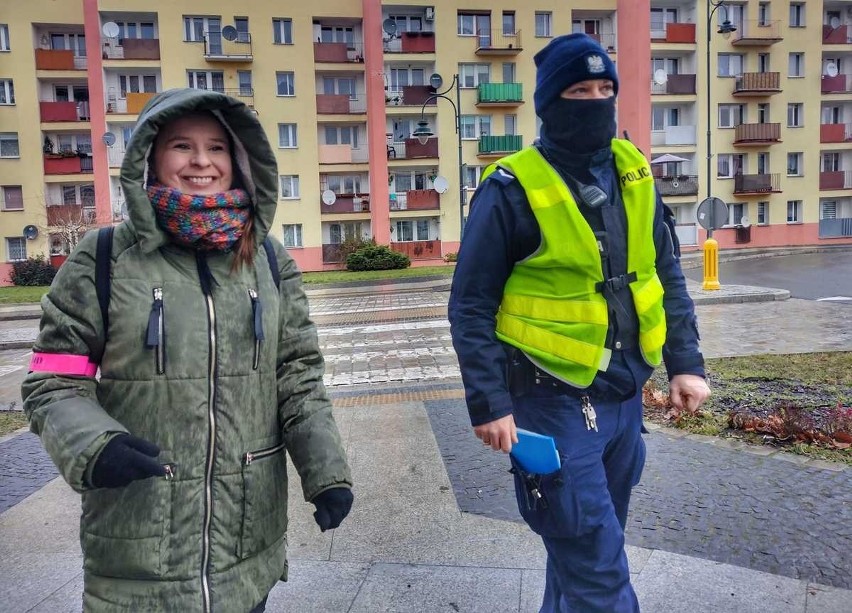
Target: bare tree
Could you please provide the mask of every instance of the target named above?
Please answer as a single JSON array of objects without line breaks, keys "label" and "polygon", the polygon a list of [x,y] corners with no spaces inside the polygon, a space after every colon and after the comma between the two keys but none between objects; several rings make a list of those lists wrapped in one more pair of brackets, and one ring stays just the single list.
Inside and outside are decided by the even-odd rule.
[{"label": "bare tree", "polygon": [[47,219],[46,230],[50,237],[52,251],[53,238],[58,237],[62,242],[63,252],[67,254],[73,251],[85,233],[96,226],[94,209],[85,208],[80,204],[65,204],[46,207]]}]

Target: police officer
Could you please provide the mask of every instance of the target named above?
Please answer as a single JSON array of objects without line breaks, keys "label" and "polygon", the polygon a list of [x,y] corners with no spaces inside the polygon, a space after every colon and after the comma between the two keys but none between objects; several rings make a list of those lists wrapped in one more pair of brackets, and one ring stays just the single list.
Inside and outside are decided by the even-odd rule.
[{"label": "police officer", "polygon": [[535,111],[542,121],[540,140],[488,168],[473,200],[458,258],[449,305],[451,331],[466,392],[466,400],[475,435],[493,449],[508,452],[517,441],[516,426],[554,437],[561,459],[560,471],[547,475],[530,474],[512,460],[519,510],[532,529],[541,535],[548,555],[543,611],[632,612],[640,610],[630,582],[623,542],[631,488],[638,483],[644,464],[641,389],[655,367],[665,360],[673,405],[694,412],[711,393],[705,382],[693,304],[687,293],[670,212],[657,195],[647,159],[628,141],[616,139],[615,102],[619,83],[614,64],[596,41],[582,33],[556,37],[534,57],[537,68]]}]

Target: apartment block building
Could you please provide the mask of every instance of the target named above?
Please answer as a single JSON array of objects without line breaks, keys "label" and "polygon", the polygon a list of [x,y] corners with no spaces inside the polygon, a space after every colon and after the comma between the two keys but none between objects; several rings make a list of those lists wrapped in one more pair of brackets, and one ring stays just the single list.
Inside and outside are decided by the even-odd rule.
[{"label": "apartment block building", "polygon": [[[154,93],[178,86],[214,89],[244,100],[257,114],[277,154],[281,198],[273,230],[304,271],[339,268],[341,243],[352,237],[371,238],[409,255],[415,265],[434,264],[458,249],[467,202],[487,164],[534,141],[539,125],[531,102],[536,76],[532,57],[555,35],[579,30],[598,38],[618,65],[621,78],[619,125],[652,158],[659,190],[676,211],[683,244],[698,245],[704,236],[695,221],[696,204],[710,191],[730,204],[729,227],[715,232],[723,247],[852,241],[852,154],[850,97],[852,2],[730,2],[714,13],[707,43],[707,2],[667,0],[540,1],[526,7],[510,1],[469,0],[386,2],[379,0],[322,0],[304,5],[263,0],[190,2],[186,0],[32,0],[0,15],[0,283],[13,262],[41,252],[60,263],[86,229],[122,220],[127,215],[117,175],[139,111]],[[716,34],[720,18],[737,27],[729,39]],[[711,176],[705,174],[706,150],[711,153]]]}]

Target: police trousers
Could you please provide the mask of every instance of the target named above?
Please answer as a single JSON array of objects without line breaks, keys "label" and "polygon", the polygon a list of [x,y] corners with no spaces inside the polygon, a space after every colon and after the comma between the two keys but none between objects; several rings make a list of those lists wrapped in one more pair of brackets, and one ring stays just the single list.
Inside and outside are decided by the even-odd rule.
[{"label": "police trousers", "polygon": [[591,401],[596,413],[597,431],[588,429],[579,398],[554,390],[549,386],[534,386],[526,393],[514,398],[514,419],[518,427],[554,437],[562,465],[559,471],[546,475],[530,475],[513,460],[516,494],[520,513],[528,524],[543,540],[547,553],[546,586],[540,613],[638,613],[639,605],[631,585],[624,545],[624,535],[631,490],[639,481],[645,463],[645,444],[641,437],[642,421],[641,391],[627,401]]}]

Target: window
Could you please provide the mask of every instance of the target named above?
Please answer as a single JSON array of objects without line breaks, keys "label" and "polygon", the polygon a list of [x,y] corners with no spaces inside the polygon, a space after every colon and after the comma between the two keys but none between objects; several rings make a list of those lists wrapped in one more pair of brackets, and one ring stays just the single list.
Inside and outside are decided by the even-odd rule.
[{"label": "window", "polygon": [[667,23],[677,23],[677,8],[651,8],[650,23],[650,28],[652,32],[657,31],[665,32]]},{"label": "window", "polygon": [[514,62],[508,62],[502,64],[502,69],[503,83],[516,83],[516,66]]},{"label": "window", "polygon": [[787,116],[787,127],[803,127],[803,103],[788,103]]},{"label": "window", "polygon": [[354,48],[354,29],[351,27],[335,26],[323,26],[320,31],[320,43],[346,43],[349,48]]},{"label": "window", "polygon": [[0,24],[0,51],[10,51],[10,42],[8,24]]},{"label": "window", "polygon": [[787,203],[787,223],[800,223],[802,219],[802,200],[788,200]]},{"label": "window", "polygon": [[415,221],[409,220],[400,220],[396,221],[396,233],[395,242],[424,241],[429,240],[429,219]]},{"label": "window", "polygon": [[15,101],[14,88],[12,79],[0,79],[0,105],[14,105]]},{"label": "window", "polygon": [[768,26],[771,18],[771,10],[769,2],[764,1],[759,3],[758,8],[758,25],[763,26]]},{"label": "window", "polygon": [[210,90],[224,93],[224,76],[222,71],[188,71],[188,87],[203,90]]},{"label": "window", "polygon": [[718,53],[718,76],[723,77],[733,77],[741,75],[743,71],[743,54],[738,54]]},{"label": "window", "polygon": [[769,152],[758,152],[757,155],[757,174],[764,175],[768,175],[769,173],[770,163]]},{"label": "window", "polygon": [[23,210],[23,203],[22,186],[2,186],[2,198],[3,196],[2,207],[2,211],[18,211]]},{"label": "window", "polygon": [[19,142],[17,133],[0,133],[0,158],[16,158],[20,157]]},{"label": "window", "polygon": [[272,20],[273,28],[273,43],[276,44],[293,45],[292,28],[292,19],[288,18],[278,18]]},{"label": "window", "polygon": [[326,95],[348,95],[349,99],[353,100],[357,99],[355,88],[355,77],[323,77],[323,93]]},{"label": "window", "polygon": [[841,154],[837,152],[832,152],[830,153],[823,153],[821,157],[821,172],[841,172]]},{"label": "window", "polygon": [[423,31],[423,20],[420,16],[410,15],[389,15],[388,18],[394,21],[397,27],[396,33],[409,32],[419,32]]},{"label": "window", "polygon": [[334,223],[329,225],[329,236],[331,244],[339,244],[346,240],[352,240],[363,237],[361,222],[354,222],[350,223]]},{"label": "window", "polygon": [[401,92],[403,87],[410,86],[420,86],[425,85],[425,71],[421,68],[391,68],[389,72],[389,91],[397,92]]},{"label": "window", "polygon": [[821,124],[834,124],[843,123],[842,118],[841,106],[827,106],[822,108]]},{"label": "window", "polygon": [[479,137],[491,134],[491,115],[463,115],[460,117],[461,135],[461,139],[478,139]]},{"label": "window", "polygon": [[22,261],[27,259],[26,240],[24,237],[6,237],[7,255],[7,261]]},{"label": "window", "polygon": [[517,135],[517,116],[513,114],[508,114],[504,116],[504,134],[509,135]]},{"label": "window", "polygon": [[359,132],[357,126],[339,126],[325,125],[325,145],[349,144],[353,148],[357,148],[359,143]]},{"label": "window", "polygon": [[283,199],[297,199],[300,197],[299,184],[299,177],[296,175],[280,175],[281,197]]},{"label": "window", "polygon": [[295,96],[294,74],[293,72],[276,72],[277,90],[277,96]]},{"label": "window", "polygon": [[652,77],[657,70],[662,70],[669,75],[679,74],[679,58],[662,58],[658,57],[656,58],[652,58],[651,63],[651,73]]},{"label": "window", "polygon": [[74,57],[86,57],[85,38],[84,34],[76,34],[50,33],[50,41],[51,49],[56,50],[72,50]]},{"label": "window", "polygon": [[302,232],[302,224],[283,224],[283,238],[284,246],[288,248],[303,247]]},{"label": "window", "polygon": [[[157,93],[156,75],[130,74],[123,74],[118,76],[119,83],[120,97],[125,99],[128,92],[135,93]],[[192,87],[192,81],[190,78],[190,87]],[[202,89],[208,89],[205,87]]]},{"label": "window", "polygon": [[460,88],[474,88],[483,83],[490,83],[490,64],[469,64],[463,63],[459,65]]},{"label": "window", "polygon": [[769,122],[770,112],[770,108],[768,103],[757,103],[757,119],[758,123],[764,124]]},{"label": "window", "polygon": [[744,23],[745,11],[746,7],[744,4],[728,3],[726,2],[724,6],[726,10],[722,11],[718,11],[718,18],[717,23],[720,27],[726,19],[741,30]]},{"label": "window", "polygon": [[475,189],[479,184],[483,167],[480,166],[464,165],[464,187],[470,189]]},{"label": "window", "polygon": [[746,210],[746,205],[742,203],[728,203],[728,219],[726,225],[733,226],[741,225],[741,222]]},{"label": "window", "polygon": [[297,137],[297,124],[293,123],[285,123],[281,124],[278,124],[279,142],[279,148],[295,148],[298,146]]},{"label": "window", "polygon": [[770,53],[759,53],[758,56],[758,72],[770,72]]},{"label": "window", "polygon": [[457,34],[460,36],[468,36],[481,35],[486,38],[490,37],[490,14],[484,13],[458,12],[457,17]]},{"label": "window", "polygon": [[653,106],[652,111],[652,131],[664,131],[667,126],[679,126],[680,110],[679,108]]},{"label": "window", "polygon": [[769,225],[769,202],[765,201],[757,202],[757,225]]},{"label": "window", "polygon": [[511,36],[515,35],[516,31],[515,11],[503,11],[502,16],[502,31],[503,35],[507,36]]},{"label": "window", "polygon": [[[344,194],[349,195],[354,195],[361,192],[361,175],[326,175],[324,179],[324,189],[329,189],[339,196]],[[412,188],[406,184],[405,189],[398,189],[401,183],[403,178],[407,178],[410,183],[411,173],[395,173],[394,178],[398,180],[397,191],[406,191]],[[422,185],[415,189],[423,189]]]},{"label": "window", "polygon": [[234,26],[237,31],[237,37],[235,42],[240,43],[246,43],[250,42],[249,20],[248,17],[234,17]]},{"label": "window", "polygon": [[239,96],[252,96],[253,92],[252,75],[251,71],[237,71],[239,92]]},{"label": "window", "polygon": [[787,153],[787,176],[802,176],[803,172],[803,153],[799,152]]},{"label": "window", "polygon": [[790,3],[789,18],[789,27],[805,27],[805,3],[792,2]]},{"label": "window", "polygon": [[837,201],[822,201],[820,207],[820,219],[836,219],[837,215]]},{"label": "window", "polygon": [[804,53],[799,52],[789,53],[788,70],[788,77],[804,77]]},{"label": "window", "polygon": [[184,42],[203,42],[208,32],[215,33],[219,38],[221,35],[221,21],[220,17],[184,16]]},{"label": "window", "polygon": [[535,37],[552,37],[552,12],[535,12]]},{"label": "window", "polygon": [[746,105],[742,104],[719,104],[719,115],[718,128],[732,128],[745,122],[746,112]]},{"label": "window", "polygon": [[117,21],[115,22],[119,27],[119,44],[123,44],[123,39],[144,39],[151,40],[155,38],[155,27],[153,22],[129,22]]},{"label": "window", "polygon": [[731,178],[736,175],[745,173],[745,154],[719,154],[717,157],[717,176],[720,178]]}]

